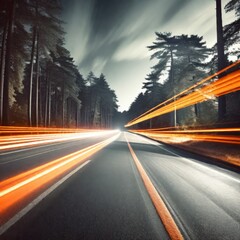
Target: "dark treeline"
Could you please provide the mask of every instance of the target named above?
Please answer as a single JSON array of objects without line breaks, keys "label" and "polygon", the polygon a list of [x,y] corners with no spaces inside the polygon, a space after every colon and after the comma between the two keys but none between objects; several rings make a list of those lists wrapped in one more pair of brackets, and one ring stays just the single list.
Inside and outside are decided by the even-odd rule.
[{"label": "dark treeline", "polygon": [[[58,0],[0,0],[0,125],[52,126],[61,127],[82,127],[107,128],[113,126],[113,122],[118,123],[126,122],[138,116],[145,111],[182,91],[207,76],[214,73],[230,64],[230,56],[239,56],[240,10],[240,1],[232,0],[224,7],[227,12],[233,11],[237,17],[235,21],[223,27],[221,17],[221,0],[216,0],[217,18],[217,43],[213,48],[209,49],[201,36],[195,35],[173,35],[169,32],[156,32],[156,41],[148,47],[152,54],[151,58],[155,63],[143,83],[143,92],[139,94],[131,105],[129,111],[122,114],[117,112],[117,99],[115,93],[110,88],[104,75],[96,76],[91,71],[85,80],[76,66],[70,53],[64,46],[64,38],[63,23],[61,19],[61,7]],[[143,124],[144,127],[159,127],[207,124],[239,121],[240,96],[239,91],[217,99],[213,96],[204,102],[154,119]],[[213,56],[210,61],[209,56]]]},{"label": "dark treeline", "polygon": [[[123,119],[127,122],[138,116],[156,105],[170,98],[186,89],[206,77],[220,70],[231,63],[230,58],[234,56],[239,58],[240,54],[239,46],[240,40],[240,1],[231,0],[225,7],[226,12],[234,11],[237,18],[237,20],[223,27],[221,17],[221,0],[216,0],[217,14],[217,38],[218,42],[211,49],[207,48],[203,38],[197,35],[173,35],[168,32],[156,32],[156,39],[154,43],[147,48],[153,52],[150,59],[154,59],[156,64],[151,68],[151,72],[146,77],[142,87],[143,92],[139,94],[131,105],[128,111],[123,113]],[[157,127],[206,125],[211,124],[227,122],[239,122],[240,118],[240,93],[238,91],[227,95],[218,99],[213,96],[204,102],[167,114],[139,124],[134,127]],[[208,56],[213,56],[210,60]]]},{"label": "dark treeline", "polygon": [[77,68],[69,52],[64,46],[64,38],[63,23],[60,18],[61,11],[61,7],[58,0],[1,0],[0,7],[0,49],[1,53],[0,66],[0,120],[2,125],[14,125],[70,127],[82,127],[107,128],[111,127],[113,123],[113,119],[117,112],[117,99],[113,90],[111,90],[103,73],[98,78],[91,72],[85,80]]}]

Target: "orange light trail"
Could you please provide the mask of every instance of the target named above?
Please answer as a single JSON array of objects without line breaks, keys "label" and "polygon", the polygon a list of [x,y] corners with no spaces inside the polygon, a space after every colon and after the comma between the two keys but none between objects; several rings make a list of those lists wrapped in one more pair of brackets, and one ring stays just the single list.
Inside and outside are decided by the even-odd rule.
[{"label": "orange light trail", "polygon": [[166,129],[164,128],[160,129],[142,129],[134,130],[132,131],[141,132],[154,132],[159,131],[159,133],[183,133],[181,134],[190,133],[217,133],[222,132],[226,133],[233,132],[240,132],[240,128],[224,128],[206,129],[197,129],[179,130],[173,130],[163,131]]},{"label": "orange light trail", "polygon": [[136,166],[145,186],[148,193],[156,209],[156,211],[165,227],[171,239],[178,240],[182,240],[184,239],[178,227],[173,218],[166,205],[153,184],[146,172],[138,158],[125,135],[125,138],[129,148],[131,154]]},{"label": "orange light trail", "polygon": [[[0,126],[0,135],[18,134],[22,134],[43,133],[47,134],[50,133],[73,133],[86,132],[92,131],[88,129],[69,128],[55,128],[37,127],[28,127],[10,126]],[[93,131],[97,131],[98,130],[91,130]]]},{"label": "orange light trail", "polygon": [[[189,130],[163,131],[147,129],[134,130],[130,130],[130,132],[136,133],[158,141],[179,147],[189,151],[189,150],[199,154],[205,155],[237,166],[240,166],[240,150],[239,152],[240,138],[239,134],[240,132],[240,128],[221,128],[217,129],[210,129],[202,130],[204,129],[194,130]],[[205,142],[229,144],[223,147],[220,145],[212,145],[216,147],[209,148],[202,144],[207,143]]]},{"label": "orange light trail", "polygon": [[240,137],[238,136],[226,136],[222,135],[218,136],[217,135],[213,135],[199,134],[201,135],[195,134],[172,133],[170,132],[160,133],[137,131],[132,131],[130,132],[136,133],[158,140],[163,140],[164,138],[168,138],[175,139],[176,142],[196,141],[201,141],[216,142],[220,143],[237,144],[239,145],[240,143]]},{"label": "orange light trail", "polygon": [[86,161],[88,157],[94,154],[98,151],[102,149],[116,139],[119,135],[119,133],[108,139],[76,152],[72,153],[48,163],[5,180],[0,183],[0,213],[4,213],[12,206],[23,199],[52,181],[78,165],[79,165]]},{"label": "orange light trail", "polygon": [[96,137],[111,134],[115,131],[113,130],[109,130],[103,131],[94,131],[79,133],[65,133],[51,134],[31,135],[25,135],[21,137],[17,136],[16,137],[10,136],[0,137],[0,150],[11,150],[26,147],[28,147],[40,145],[52,143],[61,142],[73,140],[84,139],[82,138]]},{"label": "orange light trail", "polygon": [[[160,104],[149,110],[138,117],[134,119],[125,125],[125,127],[129,127],[136,124],[176,110],[177,110],[205,101],[209,99],[214,99],[217,97],[233,92],[240,90],[240,70],[237,70],[213,82],[206,85],[206,82],[211,80],[212,78],[229,69],[238,65],[240,61],[237,62],[224,69],[213,75],[203,80],[189,88]],[[202,85],[202,88],[198,87]]]}]

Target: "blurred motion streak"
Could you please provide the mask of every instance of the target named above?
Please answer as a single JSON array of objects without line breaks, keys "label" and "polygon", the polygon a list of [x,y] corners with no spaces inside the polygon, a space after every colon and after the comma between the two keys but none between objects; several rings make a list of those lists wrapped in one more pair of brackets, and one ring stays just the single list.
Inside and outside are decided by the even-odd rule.
[{"label": "blurred motion streak", "polygon": [[129,148],[131,154],[137,168],[145,186],[152,201],[160,218],[168,233],[171,239],[178,240],[182,240],[184,239],[176,223],[175,222],[173,217],[162,198],[161,197],[158,192],[142,165],[134,151],[125,134],[125,138]]},{"label": "blurred motion streak", "polygon": [[104,131],[103,130],[99,131],[91,131],[87,132],[87,131],[80,133],[64,133],[46,134],[32,135],[12,136],[8,136],[0,137],[0,151],[3,150],[12,150],[18,148],[34,146],[39,145],[52,143],[61,142],[72,140],[76,140],[84,138],[95,137],[106,135],[113,133],[114,130],[108,130]]},{"label": "blurred motion streak", "polygon": [[[240,132],[240,128],[230,128],[228,129],[217,129],[197,130],[193,130],[173,131],[162,131],[156,132],[158,131],[144,130],[131,130],[131,132],[140,134],[158,140],[162,140],[165,138],[169,138],[174,139],[178,142],[192,141],[194,140],[205,141],[222,143],[235,144],[240,144],[240,137],[236,135],[237,136],[231,135],[220,135],[202,134],[205,133],[217,133],[221,132],[226,133],[231,133],[235,132],[238,133]],[[200,134],[195,134],[198,133]]]},{"label": "blurred motion streak", "polygon": [[[56,128],[38,127],[29,127],[11,126],[0,126],[0,135],[19,134],[26,134],[47,133],[45,134],[54,133],[77,133],[81,132],[92,131],[88,129],[67,128]],[[95,130],[93,130],[93,131],[97,131]]]},{"label": "blurred motion streak", "polygon": [[[214,81],[213,78],[218,75],[226,71],[231,68],[235,67],[240,64],[240,61],[237,62],[224,69],[213,75],[203,80],[173,97],[149,110],[138,117],[134,119],[125,125],[125,127],[129,127],[136,124],[153,118],[167,113],[187,107],[205,101],[209,99],[214,99],[217,97],[233,92],[240,90],[240,70],[237,70],[222,77]],[[206,81],[212,81],[207,85]]]},{"label": "blurred motion streak", "polygon": [[240,167],[240,150],[239,152],[240,138],[239,134],[240,132],[240,128],[220,128],[218,129],[180,130],[173,131],[175,130],[164,131],[153,129],[148,129],[130,130],[130,132],[136,133],[144,136],[176,147],[199,154],[219,160],[232,165]]},{"label": "blurred motion streak", "polygon": [[[86,161],[88,157],[94,154],[109,144],[116,139],[120,135],[117,133],[108,139],[76,152],[72,153],[48,163],[5,180],[0,183],[0,211],[1,215],[7,211],[12,206],[27,197],[32,193],[41,188],[46,184],[51,182],[58,177],[62,176],[65,173],[80,164]],[[0,224],[2,224],[3,219],[1,219]]]}]

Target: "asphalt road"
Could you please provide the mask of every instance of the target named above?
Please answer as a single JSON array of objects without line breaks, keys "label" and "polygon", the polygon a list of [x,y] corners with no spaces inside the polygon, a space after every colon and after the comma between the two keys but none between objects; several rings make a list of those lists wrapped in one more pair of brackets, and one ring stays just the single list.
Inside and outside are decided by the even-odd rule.
[{"label": "asphalt road", "polygon": [[[89,158],[85,166],[80,169],[49,194],[11,227],[2,234],[0,238],[5,240],[20,239],[28,240],[47,239],[51,240],[58,239],[154,239],[170,239],[163,222],[160,219],[151,200],[133,160],[127,144],[127,139],[152,182],[171,213],[174,220],[182,233],[184,239],[240,239],[240,179],[238,170],[232,171],[214,164],[205,158],[174,149],[139,136],[128,133],[122,133],[115,141]],[[107,136],[49,145],[26,149],[20,151],[4,152],[0,157],[0,175],[2,180],[14,175],[42,164],[69,153],[88,146],[107,138]]]},{"label": "asphalt road", "polygon": [[82,139],[72,140],[72,139],[61,142],[56,142],[44,144],[40,144],[35,146],[18,148],[11,150],[0,151],[0,181],[1,181],[10,177],[38,166],[71,153],[87,147],[104,140],[105,139],[114,135],[114,132],[103,136],[99,135],[94,136],[86,137]]}]

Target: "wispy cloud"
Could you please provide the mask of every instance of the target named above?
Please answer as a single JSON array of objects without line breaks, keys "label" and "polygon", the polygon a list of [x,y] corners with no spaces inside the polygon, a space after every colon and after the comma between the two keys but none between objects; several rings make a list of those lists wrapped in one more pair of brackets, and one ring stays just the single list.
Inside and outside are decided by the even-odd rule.
[{"label": "wispy cloud", "polygon": [[152,42],[155,38],[155,37],[151,32],[151,34],[144,36],[142,36],[134,40],[129,39],[125,39],[125,41],[120,44],[113,55],[112,59],[116,61],[133,60],[149,59],[151,54],[147,48],[147,45]]},{"label": "wispy cloud", "polygon": [[107,62],[107,59],[101,58],[97,58],[95,59],[94,60],[92,66],[92,70],[96,75],[100,75],[102,73],[105,66]]},{"label": "wispy cloud", "polygon": [[[174,34],[196,34],[203,36],[208,45],[211,46],[216,42],[215,21],[215,1],[211,0],[120,0],[62,0],[68,8],[65,13],[66,27],[66,45],[74,58],[81,72],[85,75],[92,69],[98,76],[101,72],[110,77],[109,81],[110,85],[115,86],[119,99],[119,103],[122,109],[127,108],[127,102],[131,103],[133,95],[130,100],[126,100],[126,93],[123,89],[125,85],[129,86],[129,75],[132,83],[132,89],[139,91],[146,75],[150,71],[149,52],[147,48],[155,39],[155,32],[162,32],[166,31]],[[223,7],[229,0],[222,0]],[[139,71],[139,63],[143,67]],[[229,17],[228,22],[234,18]],[[116,64],[121,65],[121,67],[116,67]],[[131,70],[129,67],[131,61]]]},{"label": "wispy cloud", "polygon": [[65,18],[67,19],[66,30],[67,33],[66,38],[66,44],[77,64],[81,63],[81,62],[86,56],[88,52],[88,51],[87,47],[90,40],[91,22],[91,18],[94,4],[94,0],[83,1],[75,0],[73,1],[72,2],[71,7],[67,13],[66,14]]}]

